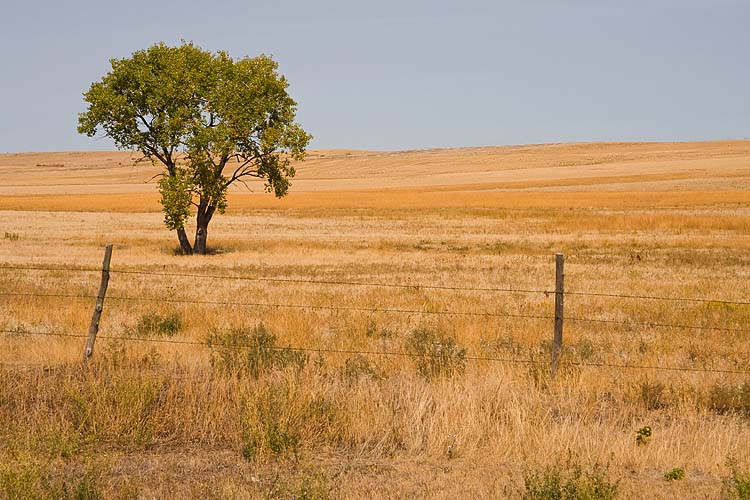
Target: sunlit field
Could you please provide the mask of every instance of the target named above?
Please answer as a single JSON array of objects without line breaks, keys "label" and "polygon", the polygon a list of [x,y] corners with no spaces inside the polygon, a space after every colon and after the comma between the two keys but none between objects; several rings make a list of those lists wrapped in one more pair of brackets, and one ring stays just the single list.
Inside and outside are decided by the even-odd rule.
[{"label": "sunlit field", "polygon": [[[100,493],[107,498],[523,498],[540,478],[581,473],[580,482],[593,478],[613,486],[618,498],[734,498],[750,471],[750,140],[703,143],[542,145],[400,152],[313,151],[301,165],[288,197],[278,200],[253,183],[231,193],[227,214],[216,217],[209,228],[210,256],[179,257],[176,236],[164,228],[153,177],[159,170],[129,153],[36,153],[0,156],[0,442],[0,496],[31,498]],[[556,378],[550,379],[556,251],[566,255],[564,347]],[[94,355],[86,368],[81,363],[107,242],[114,245],[111,276]],[[683,469],[684,478],[664,478],[673,469]]]}]

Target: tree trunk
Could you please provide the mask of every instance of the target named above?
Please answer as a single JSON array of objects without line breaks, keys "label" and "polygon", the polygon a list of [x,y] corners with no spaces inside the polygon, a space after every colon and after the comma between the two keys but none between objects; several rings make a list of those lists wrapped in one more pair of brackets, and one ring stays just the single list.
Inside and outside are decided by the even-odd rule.
[{"label": "tree trunk", "polygon": [[196,228],[195,241],[193,247],[195,253],[201,255],[205,255],[207,251],[207,229],[216,208],[215,206],[199,206],[197,213],[196,220],[197,227]]},{"label": "tree trunk", "polygon": [[178,240],[179,240],[182,252],[185,255],[193,255],[193,249],[190,244],[184,227],[181,228],[177,229]]},{"label": "tree trunk", "polygon": [[201,255],[206,255],[207,225],[205,222],[197,225],[194,244],[194,250],[196,254]]}]

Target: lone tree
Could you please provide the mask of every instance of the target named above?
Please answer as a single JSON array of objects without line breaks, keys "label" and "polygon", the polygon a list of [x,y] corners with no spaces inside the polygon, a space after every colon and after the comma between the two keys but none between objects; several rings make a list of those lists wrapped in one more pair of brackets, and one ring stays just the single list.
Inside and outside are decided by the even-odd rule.
[{"label": "lone tree", "polygon": [[[176,230],[183,254],[205,254],[208,225],[216,212],[222,213],[226,210],[228,186],[248,178],[265,179],[265,190],[281,197],[287,193],[290,179],[296,174],[290,160],[302,160],[311,136],[295,123],[296,103],[287,93],[288,82],[277,71],[277,62],[265,55],[234,60],[226,52],[211,53],[184,41],[179,47],[171,47],[161,43],[135,53],[129,58],[111,60],[112,70],[83,94],[89,109],[79,115],[78,132],[92,137],[101,129],[120,149],[137,150],[153,163],[164,165],[158,184],[167,229]],[[188,239],[184,225],[194,211],[196,218],[196,231],[193,246]]]}]

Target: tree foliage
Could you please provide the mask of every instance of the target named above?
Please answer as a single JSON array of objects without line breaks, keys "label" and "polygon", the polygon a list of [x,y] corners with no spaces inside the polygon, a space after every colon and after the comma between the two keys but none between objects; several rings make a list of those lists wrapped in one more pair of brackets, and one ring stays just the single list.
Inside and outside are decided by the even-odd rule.
[{"label": "tree foliage", "polygon": [[[295,123],[296,103],[287,93],[288,82],[277,71],[278,65],[271,57],[263,55],[234,60],[224,51],[210,53],[188,42],[174,48],[161,43],[134,53],[128,58],[111,60],[111,71],[84,93],[87,110],[79,115],[78,132],[92,137],[100,130],[115,141],[117,148],[140,151],[147,160],[165,167],[158,184],[167,228],[177,231],[183,253],[205,253],[207,227],[215,212],[223,213],[227,205],[227,190],[229,186],[246,178],[264,178],[266,191],[280,197],[286,194],[295,171],[290,161],[302,160],[311,136]],[[189,244],[185,231],[185,223],[193,211],[197,218],[194,248]]]}]

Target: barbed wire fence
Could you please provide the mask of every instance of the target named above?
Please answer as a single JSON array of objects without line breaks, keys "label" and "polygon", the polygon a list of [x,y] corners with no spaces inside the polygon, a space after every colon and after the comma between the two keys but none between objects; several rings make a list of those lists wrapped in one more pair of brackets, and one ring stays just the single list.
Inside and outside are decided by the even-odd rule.
[{"label": "barbed wire fence", "polygon": [[[98,295],[79,293],[45,293],[0,291],[0,297],[63,298],[96,301],[88,334],[54,331],[35,331],[24,328],[5,328],[0,331],[5,336],[29,335],[47,337],[85,339],[84,364],[93,355],[94,343],[98,340],[209,347],[218,345],[207,341],[155,338],[132,336],[98,336],[99,322],[105,301],[144,303],[170,303],[174,304],[351,312],[506,319],[536,321],[554,321],[551,359],[547,361],[510,357],[466,355],[465,361],[523,365],[550,366],[550,377],[554,378],[563,348],[562,330],[564,322],[617,325],[627,328],[652,328],[691,331],[714,331],[730,333],[750,334],[750,329],[711,325],[699,325],[621,320],[592,317],[564,316],[564,297],[602,297],[628,300],[697,303],[742,307],[750,305],[750,301],[700,297],[670,296],[627,294],[611,292],[592,292],[581,290],[566,291],[564,287],[563,256],[556,253],[556,285],[554,290],[528,288],[451,286],[420,283],[394,283],[365,281],[288,278],[208,273],[156,271],[132,269],[110,269],[111,248],[108,244],[102,268],[29,265],[0,265],[2,271],[58,272],[63,273],[102,273]],[[482,311],[412,309],[391,307],[339,306],[302,303],[186,299],[160,296],[107,295],[107,286],[111,275],[166,277],[246,281],[298,285],[340,286],[416,290],[433,290],[478,293],[541,294],[546,297],[555,296],[554,315],[522,314]],[[567,366],[629,370],[657,370],[678,372],[733,374],[750,375],[750,370],[601,362],[565,360]],[[397,351],[293,346],[281,347],[269,346],[273,350],[288,350],[308,353],[421,358],[442,356],[437,354]],[[233,343],[222,347],[238,349],[253,347],[253,344]]]}]

